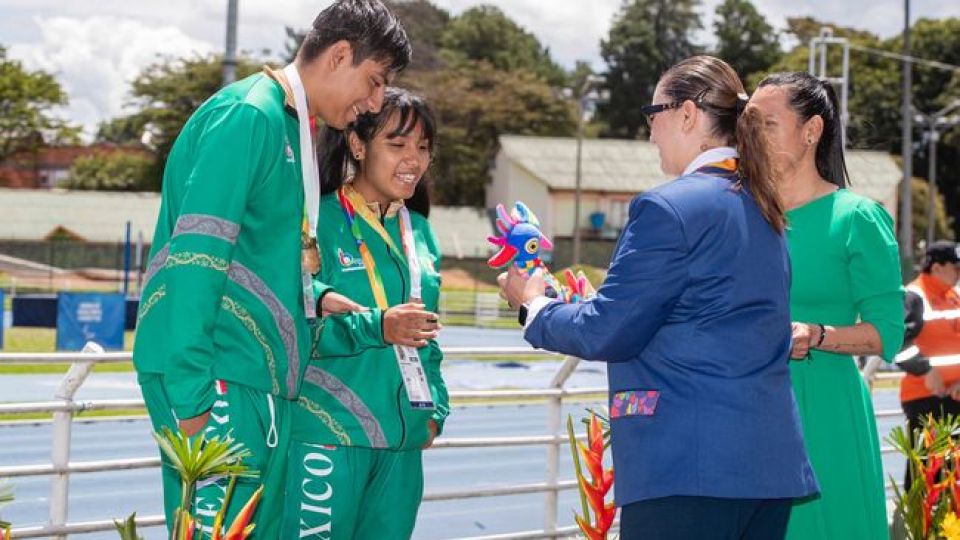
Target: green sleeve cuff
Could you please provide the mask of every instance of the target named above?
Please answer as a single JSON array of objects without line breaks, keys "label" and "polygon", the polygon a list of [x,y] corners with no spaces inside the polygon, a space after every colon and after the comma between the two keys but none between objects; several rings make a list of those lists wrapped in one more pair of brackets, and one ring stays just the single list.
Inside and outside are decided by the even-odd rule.
[{"label": "green sleeve cuff", "polygon": [[314,279],[312,282],[313,295],[319,305],[324,295],[333,290],[333,287],[329,285],[318,280]]},{"label": "green sleeve cuff", "polygon": [[164,386],[176,418],[180,420],[192,418],[198,416],[211,409],[216,399],[213,379],[195,378],[178,378],[164,377]]}]

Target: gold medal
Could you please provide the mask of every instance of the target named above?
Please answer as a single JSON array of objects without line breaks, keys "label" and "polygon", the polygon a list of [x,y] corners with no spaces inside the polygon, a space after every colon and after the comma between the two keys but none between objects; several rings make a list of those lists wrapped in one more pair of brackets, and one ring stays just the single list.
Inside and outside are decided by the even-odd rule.
[{"label": "gold medal", "polygon": [[301,238],[301,248],[302,246],[301,262],[303,270],[313,275],[317,274],[320,269],[320,258],[318,246],[316,238],[311,237],[304,232]]}]

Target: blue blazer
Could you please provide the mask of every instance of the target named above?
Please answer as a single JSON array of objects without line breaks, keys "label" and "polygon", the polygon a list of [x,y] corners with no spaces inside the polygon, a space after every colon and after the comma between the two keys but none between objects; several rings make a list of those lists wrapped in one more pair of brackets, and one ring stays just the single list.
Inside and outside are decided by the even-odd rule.
[{"label": "blue blazer", "polygon": [[815,494],[819,489],[805,450],[788,367],[791,336],[789,309],[790,263],[784,239],[764,219],[747,188],[736,189],[728,179],[695,172],[640,195],[631,202],[628,222],[618,243],[606,281],[592,300],[576,305],[552,303],[543,308],[525,329],[525,338],[535,347],[608,363],[608,374],[616,502],[620,506],[647,499],[676,495],[727,498],[795,498]]}]

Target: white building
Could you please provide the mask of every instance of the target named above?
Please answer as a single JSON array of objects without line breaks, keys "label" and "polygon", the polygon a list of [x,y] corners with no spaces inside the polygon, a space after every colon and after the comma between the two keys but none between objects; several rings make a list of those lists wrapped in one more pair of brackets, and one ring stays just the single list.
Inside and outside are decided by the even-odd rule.
[{"label": "white building", "polygon": [[[576,139],[564,138],[502,135],[492,174],[492,182],[487,189],[486,206],[493,209],[499,202],[509,207],[516,200],[522,200],[536,213],[549,237],[570,237],[573,231],[576,158]],[[629,202],[637,194],[670,180],[660,171],[658,151],[654,145],[646,141],[603,139],[585,139],[582,146],[581,215],[580,226],[587,237],[615,238],[626,221]],[[896,216],[897,188],[902,174],[891,156],[883,152],[865,151],[848,151],[846,155],[851,181],[851,190],[881,202],[892,215]],[[592,226],[591,214],[602,213],[603,225],[599,230]]]}]

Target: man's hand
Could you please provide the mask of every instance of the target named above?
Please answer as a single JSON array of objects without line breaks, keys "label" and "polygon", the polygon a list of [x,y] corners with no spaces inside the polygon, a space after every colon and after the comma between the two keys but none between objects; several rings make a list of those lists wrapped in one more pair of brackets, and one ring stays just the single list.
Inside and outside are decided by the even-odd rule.
[{"label": "man's hand", "polygon": [[390,344],[419,348],[427,345],[427,340],[436,339],[439,331],[443,326],[439,324],[437,314],[425,310],[425,305],[417,303],[408,303],[391,307],[383,313],[383,335],[384,341]]},{"label": "man's hand", "polygon": [[438,425],[435,420],[431,419],[428,422],[428,427],[429,435],[428,439],[424,445],[423,445],[422,449],[427,449],[431,447],[436,437],[439,430]]},{"label": "man's hand", "polygon": [[184,432],[188,436],[193,436],[200,432],[206,425],[209,419],[210,412],[209,410],[199,415],[191,418],[180,420],[178,423],[180,430]]},{"label": "man's hand", "polygon": [[365,312],[369,309],[357,303],[345,296],[332,291],[323,295],[321,303],[321,316],[325,317],[331,314],[338,314],[352,312]]},{"label": "man's hand", "polygon": [[808,356],[811,346],[814,334],[812,325],[800,322],[791,322],[792,336],[792,343],[790,357],[795,360],[805,359]]},{"label": "man's hand", "polygon": [[512,309],[518,309],[521,305],[541,296],[545,296],[546,285],[541,268],[539,268],[527,279],[512,263],[507,271],[498,276],[498,283],[500,287],[500,294],[508,303]]},{"label": "man's hand", "polygon": [[[946,388],[940,396],[945,396],[955,401],[960,401],[960,382],[956,382],[951,384],[949,388]],[[937,368],[932,368],[930,372],[923,376],[923,382],[926,383],[927,381],[927,376],[937,370]],[[942,378],[940,384],[944,384]],[[938,379],[941,376],[937,375]],[[929,385],[927,388],[930,389]],[[932,392],[934,391],[930,390]]]}]

